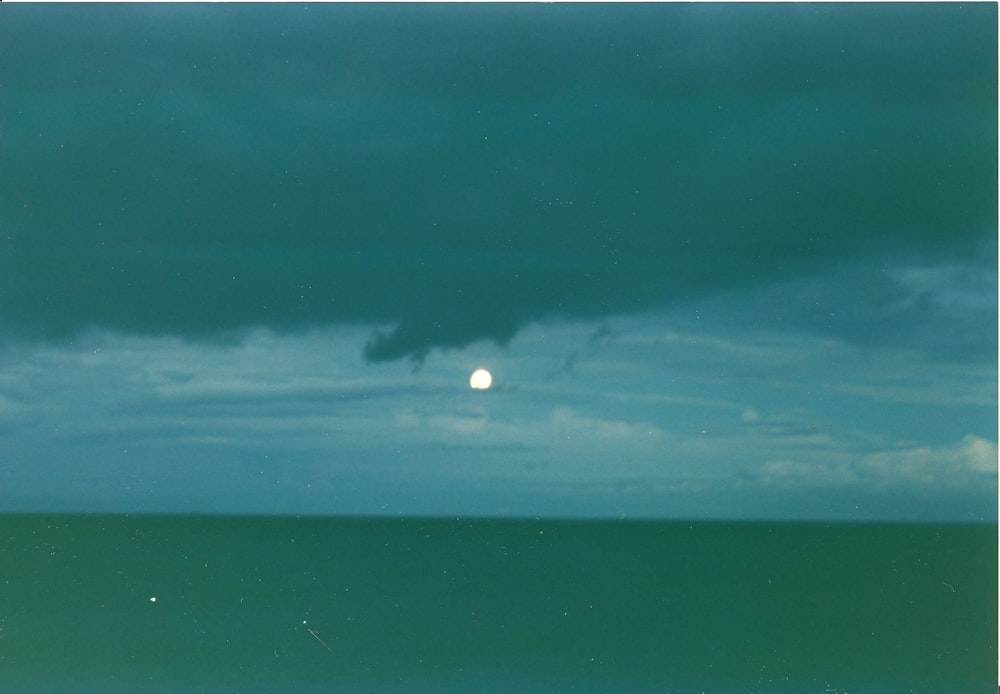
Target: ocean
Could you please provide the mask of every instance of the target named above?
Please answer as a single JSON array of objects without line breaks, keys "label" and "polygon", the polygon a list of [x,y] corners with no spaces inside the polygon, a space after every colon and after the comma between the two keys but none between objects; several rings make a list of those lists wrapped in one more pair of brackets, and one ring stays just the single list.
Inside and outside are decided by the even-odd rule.
[{"label": "ocean", "polygon": [[81,515],[0,515],[0,681],[4,692],[631,692],[746,694],[753,692],[986,694],[995,691],[997,672],[997,525],[853,524],[681,521]]}]

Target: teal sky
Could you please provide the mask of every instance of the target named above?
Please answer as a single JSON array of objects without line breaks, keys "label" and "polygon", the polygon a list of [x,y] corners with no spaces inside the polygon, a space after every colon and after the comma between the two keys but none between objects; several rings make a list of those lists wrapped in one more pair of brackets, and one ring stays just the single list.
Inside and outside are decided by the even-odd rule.
[{"label": "teal sky", "polygon": [[[862,519],[996,520],[997,502],[997,13],[996,4],[858,4],[444,5],[16,5],[0,12],[0,510]],[[467,377],[479,365],[494,372],[494,389],[473,393]]]}]

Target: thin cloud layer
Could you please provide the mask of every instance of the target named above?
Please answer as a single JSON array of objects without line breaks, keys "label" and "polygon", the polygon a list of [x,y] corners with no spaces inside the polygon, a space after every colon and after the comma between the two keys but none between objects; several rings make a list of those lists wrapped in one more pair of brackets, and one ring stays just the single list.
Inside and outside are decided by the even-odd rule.
[{"label": "thin cloud layer", "polygon": [[[990,6],[851,7],[670,6],[594,7],[503,6],[27,7],[7,8],[0,26],[0,145],[4,152],[0,270],[0,328],[6,337],[59,338],[97,327],[129,333],[215,339],[259,325],[281,332],[347,323],[373,330],[362,355],[369,361],[422,360],[435,348],[459,348],[484,338],[506,345],[527,323],[550,318],[588,318],[662,308],[703,293],[827,269],[846,259],[888,251],[954,255],[962,263],[996,232],[996,7]],[[898,277],[902,287],[952,278]]]},{"label": "thin cloud layer", "polygon": [[[4,511],[53,511],[486,515],[643,516],[655,517],[982,520],[996,517],[995,365],[942,365],[927,355],[886,347],[876,350],[810,337],[738,329],[704,320],[673,333],[661,332],[676,316],[635,317],[604,327],[600,346],[586,351],[594,325],[564,323],[528,327],[504,350],[485,347],[477,354],[432,354],[416,376],[405,362],[367,369],[358,355],[367,331],[357,327],[290,335],[254,330],[238,345],[93,333],[71,346],[35,345],[7,356],[8,367],[0,379],[0,478]],[[482,360],[492,366],[499,385],[487,395],[468,389],[467,375]],[[582,348],[574,372],[544,377],[570,345]]]}]

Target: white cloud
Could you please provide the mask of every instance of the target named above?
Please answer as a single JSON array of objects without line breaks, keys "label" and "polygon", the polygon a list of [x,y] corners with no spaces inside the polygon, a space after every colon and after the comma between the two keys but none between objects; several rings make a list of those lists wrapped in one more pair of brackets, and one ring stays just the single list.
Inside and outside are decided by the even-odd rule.
[{"label": "white cloud", "polygon": [[861,459],[859,469],[871,477],[874,483],[882,485],[914,485],[930,489],[937,488],[953,488],[957,486],[968,486],[978,478],[995,477],[997,472],[997,447],[995,443],[969,433],[959,441],[947,446],[901,446],[894,449],[868,454]]},{"label": "white cloud", "polygon": [[824,456],[825,459],[795,459],[789,458],[770,460],[762,465],[759,471],[760,478],[766,485],[793,489],[842,488],[859,484],[860,478],[844,456]]},{"label": "white cloud", "polygon": [[805,490],[830,489],[855,490],[859,494],[881,491],[895,491],[900,494],[914,491],[924,494],[945,491],[972,491],[985,484],[995,484],[997,469],[997,445],[990,441],[970,434],[955,443],[939,446],[918,446],[901,444],[892,448],[858,455],[853,451],[829,449],[814,454],[770,458],[759,466],[757,472],[761,481],[768,486]]}]

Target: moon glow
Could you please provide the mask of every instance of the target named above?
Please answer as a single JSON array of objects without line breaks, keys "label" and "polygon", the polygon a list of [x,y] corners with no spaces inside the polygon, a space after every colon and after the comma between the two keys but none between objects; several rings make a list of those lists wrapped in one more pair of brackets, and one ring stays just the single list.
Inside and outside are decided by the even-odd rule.
[{"label": "moon glow", "polygon": [[490,388],[492,384],[492,377],[489,371],[485,369],[476,369],[471,375],[469,382],[470,387],[475,390],[486,390]]}]

